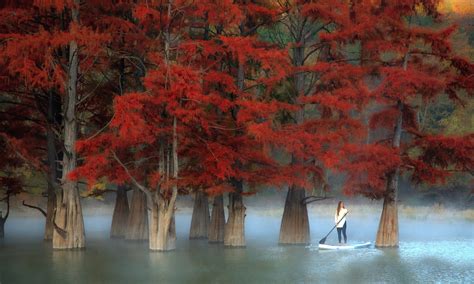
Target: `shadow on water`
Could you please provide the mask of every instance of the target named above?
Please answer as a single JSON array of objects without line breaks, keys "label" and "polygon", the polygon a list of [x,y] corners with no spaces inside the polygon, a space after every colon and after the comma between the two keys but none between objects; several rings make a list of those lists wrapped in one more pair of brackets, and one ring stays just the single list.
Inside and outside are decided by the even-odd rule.
[{"label": "shadow on water", "polygon": [[408,264],[403,261],[398,250],[396,249],[383,249],[385,250],[372,249],[372,250],[361,255],[359,253],[348,255],[344,262],[343,269],[340,269],[336,278],[334,275],[327,280],[332,281],[339,281],[342,279],[351,279],[351,281],[358,283],[369,282],[404,283],[413,283],[417,281],[412,276],[412,272]]}]

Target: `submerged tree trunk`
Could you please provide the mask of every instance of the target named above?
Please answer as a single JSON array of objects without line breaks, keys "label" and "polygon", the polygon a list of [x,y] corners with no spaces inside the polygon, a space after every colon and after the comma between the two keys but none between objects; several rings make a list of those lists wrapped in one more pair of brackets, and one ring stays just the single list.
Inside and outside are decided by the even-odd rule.
[{"label": "submerged tree trunk", "polygon": [[6,197],[7,211],[5,215],[6,216],[3,216],[1,210],[0,213],[0,239],[3,239],[4,237],[4,227],[7,219],[9,215],[10,209],[10,197],[8,194]]},{"label": "submerged tree trunk", "polygon": [[[288,191],[285,202],[284,212],[282,218],[280,230],[279,240],[279,244],[307,245],[310,241],[309,220],[307,210],[307,205],[302,203],[303,198],[305,198],[306,193],[304,189],[293,186],[288,189]],[[303,66],[305,55],[304,42],[299,42],[299,47],[293,49],[293,66]],[[300,72],[294,75],[295,90],[297,91],[296,97],[305,96],[305,77],[304,73]],[[304,110],[302,108],[295,113],[297,126],[304,123]],[[303,164],[305,162],[292,156],[292,164],[299,165]],[[299,38],[295,40],[301,41],[303,39]]]},{"label": "submerged tree trunk", "polygon": [[[168,202],[158,197],[154,197],[160,199],[153,204],[151,215],[150,232],[150,239],[149,246],[150,250],[159,251],[168,251],[176,249],[176,235],[174,213],[174,208],[170,208]],[[173,213],[169,212],[173,210]]]},{"label": "submerged tree trunk", "polygon": [[[64,149],[62,179],[62,189],[57,198],[56,212],[54,220],[53,245],[53,249],[66,249],[83,248],[85,245],[85,239],[84,224],[77,183],[68,179],[68,175],[76,168],[76,154],[75,145],[77,138],[76,104],[77,100],[77,87],[79,59],[78,53],[79,51],[77,42],[73,40],[69,45],[69,65],[67,84],[67,95],[65,99],[64,116]],[[79,20],[79,13],[78,8],[79,4],[79,0],[74,0],[77,7],[71,8],[72,17],[72,21],[77,24]]]},{"label": "submerged tree trunk", "polygon": [[379,224],[376,240],[375,247],[398,247],[399,240],[398,217],[397,192],[399,171],[398,172],[398,168],[394,173],[390,174],[387,183],[387,187],[384,199],[383,208]]},{"label": "submerged tree trunk", "polygon": [[224,242],[224,237],[225,217],[224,210],[223,195],[219,195],[214,197],[212,212],[211,220],[209,228],[209,239],[208,237],[210,243],[220,243]]},{"label": "submerged tree trunk", "polygon": [[242,181],[235,181],[234,184],[236,191],[229,193],[228,218],[226,225],[225,223],[224,238],[224,245],[231,247],[246,247],[245,236],[245,215],[246,208],[243,203],[243,198],[241,194],[243,189]]},{"label": "submerged tree trunk", "polygon": [[[174,183],[170,197],[166,199],[160,187],[152,196],[152,223],[150,227],[150,239],[149,246],[150,250],[159,251],[170,251],[176,248],[175,208],[175,205],[178,192],[178,185]],[[169,172],[169,166],[172,166],[173,178],[176,181],[178,177],[179,170],[178,157],[177,119],[174,116],[173,123],[173,134],[171,154],[172,154],[172,164],[168,160],[167,172]],[[165,151],[164,143],[161,144],[161,155],[159,171],[163,174],[165,171],[164,161]],[[170,4],[167,8],[170,9]]]},{"label": "submerged tree trunk", "polygon": [[59,177],[57,159],[58,161],[58,155],[56,147],[56,137],[53,129],[59,122],[57,118],[60,114],[60,98],[53,91],[49,91],[47,119],[48,121],[47,136],[47,149],[48,171],[47,203],[45,229],[44,236],[44,240],[50,241],[53,237],[54,224],[53,220],[56,203],[56,188],[59,187],[57,177]]},{"label": "submerged tree trunk", "polygon": [[309,222],[306,204],[303,204],[302,201],[306,193],[304,189],[295,187],[291,187],[288,191],[285,203],[284,211],[281,224],[279,240],[279,244],[286,244],[305,245],[310,243],[310,235]]},{"label": "submerged tree trunk", "polygon": [[147,202],[145,193],[144,193],[137,188],[133,190],[130,211],[128,219],[126,228],[125,239],[130,240],[148,240],[148,221]]},{"label": "submerged tree trunk", "polygon": [[127,224],[130,212],[127,195],[127,187],[122,185],[117,187],[115,205],[112,220],[110,235],[111,238],[124,238],[127,230]]},{"label": "submerged tree trunk", "polygon": [[[376,247],[398,247],[399,241],[398,214],[398,206],[397,202],[398,194],[399,166],[388,176],[382,212],[381,216],[375,244]],[[399,113],[394,133],[392,145],[395,148],[400,148],[401,135],[402,131],[403,116],[402,112],[403,106],[400,100],[397,105]]]},{"label": "submerged tree trunk", "polygon": [[44,240],[47,241],[51,241],[53,237],[53,233],[54,227],[53,225],[54,213],[56,205],[56,195],[55,190],[53,185],[48,185],[47,198],[47,205],[46,212],[47,214],[45,218],[46,218],[44,235]]},{"label": "submerged tree trunk", "polygon": [[2,219],[0,215],[0,239],[3,239],[4,237],[4,229],[5,221],[7,220]]},{"label": "submerged tree trunk", "polygon": [[210,222],[209,206],[208,199],[207,195],[202,191],[198,191],[195,196],[192,218],[189,237],[191,239],[208,239],[208,230]]}]

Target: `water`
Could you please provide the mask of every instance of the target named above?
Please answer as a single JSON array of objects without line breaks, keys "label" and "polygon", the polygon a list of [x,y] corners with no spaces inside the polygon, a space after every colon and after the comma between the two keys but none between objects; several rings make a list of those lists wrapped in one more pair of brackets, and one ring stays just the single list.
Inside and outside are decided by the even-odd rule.
[{"label": "water", "polygon": [[[374,248],[349,251],[319,251],[314,247],[322,236],[331,228],[331,220],[312,220],[311,231],[314,245],[309,247],[277,246],[280,219],[276,217],[248,214],[246,223],[247,249],[225,249],[219,245],[209,245],[204,241],[187,241],[190,218],[189,214],[179,214],[177,218],[178,247],[176,251],[165,253],[148,252],[147,243],[108,239],[110,216],[86,217],[87,249],[80,251],[52,251],[50,245],[41,241],[43,219],[13,218],[8,221],[6,229],[7,239],[0,244],[0,283],[191,283],[375,283],[474,283],[474,233],[472,223],[459,221],[400,220],[400,235],[401,241],[399,249],[379,250]],[[377,225],[377,218],[348,219],[348,234],[351,242],[373,241]],[[337,235],[333,233],[326,242],[334,243]]]}]

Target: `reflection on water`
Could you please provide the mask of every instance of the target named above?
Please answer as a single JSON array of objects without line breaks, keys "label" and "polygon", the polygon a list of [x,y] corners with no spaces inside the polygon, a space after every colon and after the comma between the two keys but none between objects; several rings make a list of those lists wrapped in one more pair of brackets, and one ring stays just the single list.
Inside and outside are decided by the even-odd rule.
[{"label": "reflection on water", "polygon": [[[247,216],[247,249],[225,249],[220,245],[209,245],[204,241],[188,241],[187,236],[191,216],[181,215],[177,218],[178,247],[176,251],[166,253],[148,252],[147,242],[129,242],[122,240],[108,240],[109,217],[90,217],[86,218],[87,238],[87,249],[75,251],[52,251],[50,244],[42,242],[42,224],[39,219],[11,219],[7,225],[7,239],[0,244],[0,283],[168,283],[173,282],[226,283],[300,283],[313,282],[364,283],[379,282],[398,283],[455,282],[474,283],[474,232],[470,223],[430,223],[429,230],[413,230],[422,227],[428,228],[426,221],[401,220],[401,241],[399,249],[378,250],[373,248],[348,251],[320,251],[309,248],[293,246],[277,246],[280,218],[270,217]],[[349,238],[352,242],[373,241],[377,224],[376,217],[372,220],[350,219]],[[311,225],[314,247],[331,225],[331,220],[314,220]],[[335,242],[336,238],[335,233],[328,238],[327,243]]]}]

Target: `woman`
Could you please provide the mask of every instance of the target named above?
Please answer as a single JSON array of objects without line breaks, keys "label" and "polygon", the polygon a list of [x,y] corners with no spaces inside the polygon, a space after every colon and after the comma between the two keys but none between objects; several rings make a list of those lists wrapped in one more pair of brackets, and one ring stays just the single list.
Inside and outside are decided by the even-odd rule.
[{"label": "woman", "polygon": [[339,201],[335,216],[335,221],[337,229],[339,243],[341,243],[341,232],[342,232],[344,239],[344,243],[347,243],[346,229],[347,225],[346,219],[346,215],[348,211],[345,207],[343,202]]}]

